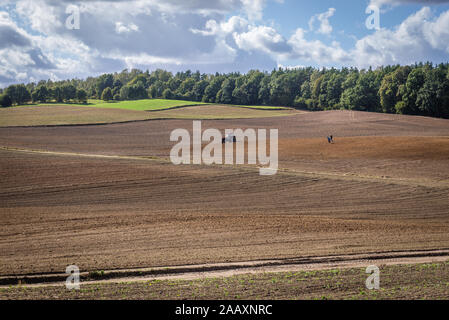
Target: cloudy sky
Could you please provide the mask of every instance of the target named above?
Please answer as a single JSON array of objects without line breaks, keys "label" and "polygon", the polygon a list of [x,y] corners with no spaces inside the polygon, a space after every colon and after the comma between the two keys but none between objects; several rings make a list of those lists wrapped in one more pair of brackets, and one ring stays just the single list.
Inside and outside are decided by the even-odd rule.
[{"label": "cloudy sky", "polygon": [[[288,67],[306,66],[325,67],[355,66],[363,68],[388,64],[410,64],[418,61],[449,62],[449,0],[322,0],[318,1],[302,0],[127,0],[80,1],[58,0],[0,0],[0,88],[9,84],[47,79],[58,80],[77,77],[82,78],[108,72],[118,72],[126,68],[154,69],[163,68],[174,72],[190,69],[208,73],[237,71],[246,72],[251,69],[270,70],[279,66]],[[377,28],[367,28],[366,21],[375,11],[379,7],[380,24]],[[79,12],[79,30],[76,24],[76,12]]]}]

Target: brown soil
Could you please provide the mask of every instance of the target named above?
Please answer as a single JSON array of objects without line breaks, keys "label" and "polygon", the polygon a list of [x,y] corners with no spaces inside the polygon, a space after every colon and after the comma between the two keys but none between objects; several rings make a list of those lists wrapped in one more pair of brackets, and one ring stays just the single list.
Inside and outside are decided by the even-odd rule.
[{"label": "brown soil", "polygon": [[119,109],[106,109],[82,107],[70,106],[25,106],[27,107],[0,108],[0,127],[29,126],[56,125],[89,124],[95,124],[121,122],[138,121],[148,119],[148,114],[142,111],[127,110]]},{"label": "brown soil", "polygon": [[0,109],[0,127],[22,127],[45,126],[89,125],[96,124],[124,123],[158,119],[227,119],[277,117],[306,113],[290,109],[270,110],[256,109],[223,105],[204,105],[198,106],[176,107],[167,110],[147,111],[130,110],[114,108],[102,108],[62,105],[53,105],[51,106],[29,106]]},{"label": "brown soil", "polygon": [[[180,120],[108,125],[43,128],[0,128],[0,147],[50,151],[55,153],[37,153],[0,149],[0,275],[63,272],[68,264],[77,264],[82,271],[289,258],[335,254],[388,252],[394,250],[438,249],[449,248],[448,153],[449,120],[337,111],[276,118],[211,121],[203,121],[203,127],[232,128],[280,128],[280,172],[272,177],[261,177],[256,168],[229,166],[175,166],[163,159],[150,159],[142,157],[167,157],[170,149],[169,134],[173,128],[192,128],[192,121]],[[330,146],[324,138],[331,133],[336,137],[336,143]],[[115,155],[109,159],[95,155]],[[83,156],[66,152],[94,155]]]},{"label": "brown soil", "polygon": [[150,118],[175,119],[235,119],[256,118],[275,117],[286,116],[305,113],[293,109],[279,110],[244,108],[246,107],[236,107],[224,105],[205,105],[203,106],[195,106],[171,109],[169,110],[164,110],[150,113]]}]

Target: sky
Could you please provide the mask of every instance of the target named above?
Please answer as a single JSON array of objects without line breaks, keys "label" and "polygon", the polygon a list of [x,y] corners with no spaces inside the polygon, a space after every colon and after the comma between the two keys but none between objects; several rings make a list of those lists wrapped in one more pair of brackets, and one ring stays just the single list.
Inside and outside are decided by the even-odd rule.
[{"label": "sky", "polygon": [[135,68],[153,70],[160,68],[172,71],[198,70],[204,73],[245,72],[254,69],[269,71],[279,67],[290,68],[311,66],[316,67],[351,67],[366,68],[392,64],[410,64],[429,61],[436,63],[449,62],[449,0],[237,0],[107,0],[14,0],[0,0],[0,88],[15,83],[37,82],[41,80],[60,80],[93,76]]}]

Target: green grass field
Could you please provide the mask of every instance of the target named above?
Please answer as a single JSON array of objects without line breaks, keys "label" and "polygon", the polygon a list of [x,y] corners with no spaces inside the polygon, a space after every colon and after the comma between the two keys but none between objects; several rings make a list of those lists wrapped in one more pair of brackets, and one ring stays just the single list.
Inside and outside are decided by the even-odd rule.
[{"label": "green grass field", "polygon": [[[54,102],[48,103],[22,105],[18,107],[33,106],[46,106],[63,105],[81,107],[113,108],[120,109],[142,111],[156,111],[185,106],[206,105],[215,105],[212,103],[207,103],[191,101],[160,99],[149,99],[125,101],[117,101],[106,102],[102,100],[89,99],[87,104],[69,103],[58,103]],[[231,106],[251,109],[264,110],[287,110],[292,109],[287,107],[273,106],[261,106],[239,105],[228,105]]]},{"label": "green grass field", "polygon": [[51,103],[33,104],[20,106],[20,107],[29,106],[48,106],[61,105],[61,106],[68,105],[66,106],[85,107],[108,108],[131,110],[140,111],[152,111],[163,110],[183,106],[201,105],[205,105],[206,103],[188,101],[178,100],[154,99],[145,99],[143,100],[137,100],[112,102],[107,102],[100,100],[89,100],[87,104],[67,103]]}]

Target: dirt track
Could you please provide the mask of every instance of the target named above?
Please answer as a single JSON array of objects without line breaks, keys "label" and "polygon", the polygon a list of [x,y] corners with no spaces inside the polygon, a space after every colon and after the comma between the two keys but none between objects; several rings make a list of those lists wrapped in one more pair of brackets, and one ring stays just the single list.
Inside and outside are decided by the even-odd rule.
[{"label": "dirt track", "polygon": [[[220,278],[230,277],[243,274],[255,274],[281,272],[290,272],[356,268],[364,268],[374,265],[378,266],[432,263],[445,262],[449,263],[449,249],[444,250],[433,250],[421,251],[417,250],[359,254],[332,255],[326,256],[310,256],[298,258],[268,260],[246,261],[226,263],[216,263],[162,267],[127,269],[101,270],[102,273],[80,272],[80,280],[83,285],[111,283],[124,283],[157,280],[170,280],[179,279],[186,280]],[[22,276],[0,276],[0,289],[19,284],[20,286],[35,287],[64,286],[67,277],[67,273],[50,273],[46,274],[37,274]]]},{"label": "dirt track", "polygon": [[[25,128],[0,128],[0,147],[52,151],[56,154],[32,153],[0,149],[0,275],[62,272],[68,264],[76,264],[84,271],[289,258],[356,253],[372,253],[396,250],[429,250],[449,247],[449,195],[448,120],[336,111],[301,115],[284,118],[211,121],[203,121],[203,127],[232,128],[280,128],[280,173],[272,177],[260,177],[256,168],[237,167],[174,166],[163,159],[141,159],[142,156],[166,158],[171,145],[167,136],[173,128],[191,128],[192,122],[183,120],[85,127]],[[67,152],[100,155],[132,156],[136,158],[107,158],[57,154]],[[336,144],[329,146],[323,138],[331,132],[336,136]]]}]

